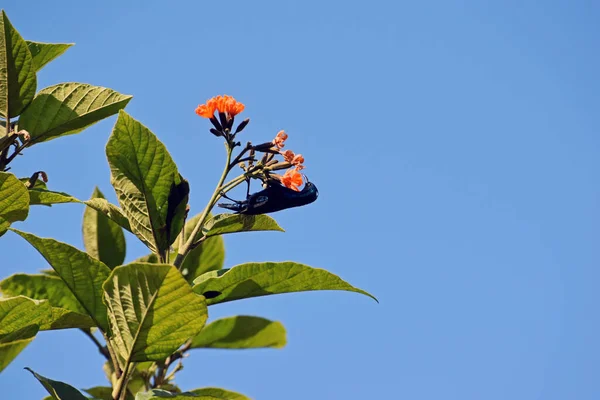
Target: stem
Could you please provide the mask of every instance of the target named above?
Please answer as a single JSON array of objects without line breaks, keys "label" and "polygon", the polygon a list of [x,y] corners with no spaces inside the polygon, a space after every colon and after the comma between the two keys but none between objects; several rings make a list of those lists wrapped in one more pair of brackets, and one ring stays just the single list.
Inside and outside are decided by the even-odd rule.
[{"label": "stem", "polygon": [[112,359],[111,358],[111,357],[107,348],[107,347],[103,346],[98,340],[91,332],[91,331],[85,329],[81,329],[82,332],[91,339],[98,348],[99,352],[108,360]]},{"label": "stem", "polygon": [[192,340],[188,340],[180,349],[165,359],[163,363],[159,365],[158,369],[154,378],[154,382],[151,388],[157,388],[162,385],[169,382],[174,376],[177,372],[183,368],[181,361],[179,363],[177,367],[167,376],[168,370],[173,363],[174,362],[181,359],[185,357],[185,353],[189,350],[192,344]]},{"label": "stem", "polygon": [[232,148],[231,144],[227,144],[227,158],[225,167],[216,188],[211,197],[211,198],[202,213],[197,224],[191,233],[188,239],[183,246],[180,246],[174,264],[178,268],[180,268],[195,239],[196,236],[204,224],[205,221],[208,214],[220,197],[220,189],[229,172],[229,167],[231,163]]},{"label": "stem", "polygon": [[113,365],[113,368],[116,374],[117,378],[120,378],[122,374],[120,368],[117,357],[108,339],[107,335],[104,332],[103,334],[110,357],[110,359]]},{"label": "stem", "polygon": [[131,373],[130,373],[133,368],[129,367],[134,365],[129,363],[131,362],[128,360],[125,366],[124,372],[121,377],[118,381],[116,390],[116,394],[113,393],[113,398],[116,400],[124,400],[127,392],[126,387]]}]

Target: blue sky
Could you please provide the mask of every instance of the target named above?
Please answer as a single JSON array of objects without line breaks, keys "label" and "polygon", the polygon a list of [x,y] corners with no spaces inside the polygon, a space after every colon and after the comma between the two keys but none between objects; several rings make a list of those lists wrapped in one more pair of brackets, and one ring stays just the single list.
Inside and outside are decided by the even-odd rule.
[{"label": "blue sky", "polygon": [[[600,105],[599,4],[593,1],[403,2],[398,1],[180,2],[28,2],[9,0],[2,3],[14,25],[26,39],[77,44],[39,74],[38,88],[65,81],[93,83],[135,96],[126,110],[153,130],[166,145],[192,187],[192,212],[201,210],[216,183],[223,163],[223,145],[208,132],[208,122],[194,115],[194,107],[217,94],[231,94],[247,105],[243,115],[253,120],[242,136],[255,142],[270,140],[280,128],[289,132],[288,147],[305,155],[308,177],[318,185],[321,197],[311,206],[273,214],[287,232],[227,236],[227,267],[246,261],[293,260],[329,270],[380,298],[380,304],[350,292],[316,292],[267,297],[211,307],[210,319],[237,314],[257,315],[281,321],[288,330],[288,346],[282,350],[232,351],[196,351],[176,380],[185,389],[216,385],[236,390],[258,399],[579,399],[598,399],[600,272],[600,213],[598,110]],[[82,388],[105,384],[100,355],[80,332],[43,332],[0,376],[4,398],[42,399],[44,390],[23,367]],[[114,121],[113,117],[79,134],[32,148],[13,165],[20,177],[41,169],[48,171],[51,188],[86,198],[97,184],[114,202],[104,148]],[[43,236],[52,236],[81,248],[81,205],[33,209],[28,221],[15,227]],[[13,233],[1,238],[2,276],[47,268],[46,263]],[[128,236],[128,261],[144,254],[144,247]]]}]

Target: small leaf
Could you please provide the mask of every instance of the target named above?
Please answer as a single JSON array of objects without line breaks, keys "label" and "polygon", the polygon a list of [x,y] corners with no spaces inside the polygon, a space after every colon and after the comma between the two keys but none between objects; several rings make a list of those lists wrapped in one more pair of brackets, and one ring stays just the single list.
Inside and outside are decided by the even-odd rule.
[{"label": "small leaf", "polygon": [[31,54],[27,46],[26,42],[12,25],[3,10],[0,17],[0,116],[12,118],[18,116],[30,103],[35,94],[37,83],[36,76]]},{"label": "small leaf", "polygon": [[107,306],[111,331],[111,340],[115,343],[117,351],[123,359],[135,362],[162,360],[174,352],[189,339],[196,336],[202,328],[207,318],[207,311],[204,298],[195,294],[177,269],[170,265],[142,263],[133,263],[113,269],[104,286],[105,295],[104,299]]},{"label": "small leaf", "polygon": [[27,189],[23,183],[13,175],[5,172],[0,172],[0,237],[4,234],[11,223],[18,221],[23,221],[27,218],[29,209],[29,194]]},{"label": "small leaf", "polygon": [[53,204],[72,203],[77,203],[81,202],[81,201],[66,193],[53,191],[42,188],[35,187],[30,189],[29,188],[30,202],[31,205],[44,205],[49,206]]},{"label": "small leaf", "polygon": [[191,348],[245,349],[264,348],[280,348],[285,346],[286,342],[286,334],[285,329],[281,323],[268,320],[263,318],[250,316],[237,316],[216,320],[208,325],[193,339]]},{"label": "small leaf", "polygon": [[208,305],[216,304],[235,300],[274,294],[320,290],[340,290],[356,292],[366,295],[377,301],[375,297],[364,291],[354,287],[328,271],[293,262],[266,262],[262,263],[248,263],[236,266],[230,269],[209,272],[197,278],[194,282],[193,290],[197,293],[206,295]]},{"label": "small leaf", "polygon": [[161,254],[168,249],[175,239],[173,233],[181,230],[189,188],[178,172],[175,164],[166,148],[149,129],[121,110],[106,148],[106,152],[111,170],[112,182],[124,214],[129,221],[132,230],[155,254]]},{"label": "small leaf", "polygon": [[129,222],[122,209],[104,199],[99,198],[95,198],[84,202],[83,203],[95,210],[102,213],[114,222],[123,228],[130,232],[131,232],[131,228]]},{"label": "small leaf", "polygon": [[29,50],[32,56],[33,66],[36,72],[40,70],[47,64],[51,61],[63,54],[67,49],[74,44],[50,43],[46,43],[30,41],[26,41]]},{"label": "small leaf", "polygon": [[115,114],[127,105],[133,96],[123,95],[111,89],[79,83],[63,83],[42,89],[19,118],[19,128],[28,131],[31,137],[30,145],[50,140],[67,135],[75,134],[103,119]]},{"label": "small leaf", "polygon": [[[207,272],[221,269],[224,266],[225,252],[223,239],[219,236],[215,236],[207,239],[202,242],[189,252],[182,265],[181,270],[187,281],[191,283],[197,277]],[[187,241],[190,235],[200,219],[201,214],[198,214],[188,220],[185,226],[185,231],[184,240]],[[173,244],[172,261],[173,261],[178,251],[180,240],[179,235]],[[207,218],[211,218],[210,214]]]},{"label": "small leaf", "polygon": [[36,379],[40,382],[52,397],[57,400],[90,400],[76,389],[68,384],[58,381],[52,380],[38,374],[29,368],[26,367],[25,369],[32,373]]},{"label": "small leaf", "polygon": [[84,391],[88,393],[90,395],[95,399],[106,400],[113,400],[112,393],[112,388],[110,387],[96,386],[98,387],[93,387],[88,389],[84,389]]},{"label": "small leaf", "polygon": [[[85,208],[83,220],[83,240],[87,253],[93,257],[98,259],[112,269],[117,266],[123,264],[125,257],[125,239],[123,229],[105,215],[89,207]],[[97,186],[91,198],[105,198]]]},{"label": "small leaf", "polygon": [[158,400],[162,399],[181,400],[187,400],[191,399],[196,400],[220,400],[225,399],[212,396],[197,395],[197,394],[189,392],[181,393],[172,393],[168,391],[160,389],[154,389],[148,392],[141,392],[136,394],[135,400]]},{"label": "small leaf", "polygon": [[230,214],[218,214],[206,222],[206,223],[203,227],[203,234],[208,237],[218,235],[241,232],[252,231],[284,231],[273,218],[267,215],[252,215]]},{"label": "small leaf", "polygon": [[250,398],[238,393],[220,388],[215,388],[210,387],[206,388],[196,389],[189,392],[202,396],[211,396],[219,399],[228,400],[250,400]]},{"label": "small leaf", "polygon": [[34,235],[16,230],[12,230],[29,242],[32,246],[36,248],[58,274],[99,328],[107,333],[107,311],[102,301],[102,285],[110,273],[110,269],[106,265],[74,247],[50,238],[40,238]]}]

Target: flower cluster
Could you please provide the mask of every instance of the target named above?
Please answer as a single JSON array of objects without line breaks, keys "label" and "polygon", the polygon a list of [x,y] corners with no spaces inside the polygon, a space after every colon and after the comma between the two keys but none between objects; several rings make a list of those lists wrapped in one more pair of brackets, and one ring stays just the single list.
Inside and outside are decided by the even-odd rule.
[{"label": "flower cluster", "polygon": [[[245,149],[236,157],[235,162],[248,161],[248,165],[241,163],[241,167],[248,173],[253,172],[252,177],[261,179],[265,182],[276,180],[286,187],[298,192],[303,183],[303,177],[300,172],[304,167],[304,158],[301,154],[297,154],[290,150],[282,150],[289,135],[281,129],[272,141],[254,146],[249,142]],[[239,146],[240,142],[235,142],[235,136],[244,129],[249,122],[249,119],[244,120],[232,134],[231,130],[235,116],[242,112],[245,106],[229,95],[215,96],[197,107],[195,111],[197,115],[210,120],[215,128],[209,130],[216,136],[224,136],[231,147]],[[256,152],[265,153],[260,160],[254,158]],[[271,171],[287,169],[283,175],[276,174]],[[283,156],[283,161],[274,160],[275,155]],[[251,152],[249,157],[241,158],[247,151]],[[219,119],[214,115],[217,111]]]},{"label": "flower cluster", "polygon": [[[197,115],[210,120],[214,127],[210,132],[217,136],[224,136],[226,140],[232,144],[236,134],[242,131],[249,122],[248,118],[239,124],[234,133],[231,133],[235,117],[244,110],[245,106],[243,103],[239,102],[232,97],[227,95],[222,96],[217,96],[207,100],[205,104],[198,105],[195,111]],[[218,114],[218,120],[215,116],[216,111]]]},{"label": "flower cluster", "polygon": [[226,95],[221,96],[217,96],[210,99],[205,104],[199,105],[196,109],[196,114],[202,117],[207,118],[213,118],[216,110],[217,112],[228,114],[231,118],[243,111],[245,107],[243,103],[237,102],[233,97]]}]

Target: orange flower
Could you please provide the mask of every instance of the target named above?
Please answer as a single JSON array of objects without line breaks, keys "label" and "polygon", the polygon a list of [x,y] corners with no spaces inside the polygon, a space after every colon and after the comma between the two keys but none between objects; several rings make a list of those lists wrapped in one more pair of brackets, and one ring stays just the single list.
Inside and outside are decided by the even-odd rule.
[{"label": "orange flower", "polygon": [[215,98],[216,102],[216,106],[219,112],[226,113],[232,117],[240,113],[245,109],[245,105],[237,101],[233,97],[226,95],[218,96]]},{"label": "orange flower", "polygon": [[285,146],[284,143],[286,139],[287,141],[288,135],[282,130],[278,132],[273,142],[276,147],[280,149],[284,147]]},{"label": "orange flower", "polygon": [[281,178],[281,181],[284,186],[299,192],[299,187],[303,182],[302,175],[298,172],[299,170],[297,167],[292,169],[288,169],[285,173]]},{"label": "orange flower", "polygon": [[230,114],[228,115],[232,117],[240,113],[244,110],[245,106],[241,103],[235,100],[233,97],[226,95],[220,96],[220,95],[210,99],[204,104],[198,106],[195,111],[200,116],[206,118],[212,118],[216,109],[220,112]]},{"label": "orange flower", "polygon": [[304,164],[304,157],[300,154],[296,154],[291,150],[287,150],[279,153],[284,157],[284,161],[291,163],[291,164],[296,166],[298,170],[304,169],[303,162]]},{"label": "orange flower", "polygon": [[212,118],[214,115],[214,113],[217,108],[217,103],[216,98],[211,98],[204,104],[198,106],[195,111],[197,115],[198,115],[205,118]]},{"label": "orange flower", "polygon": [[292,161],[295,156],[294,152],[291,150],[287,150],[279,153],[283,156],[285,161],[291,163]]}]

